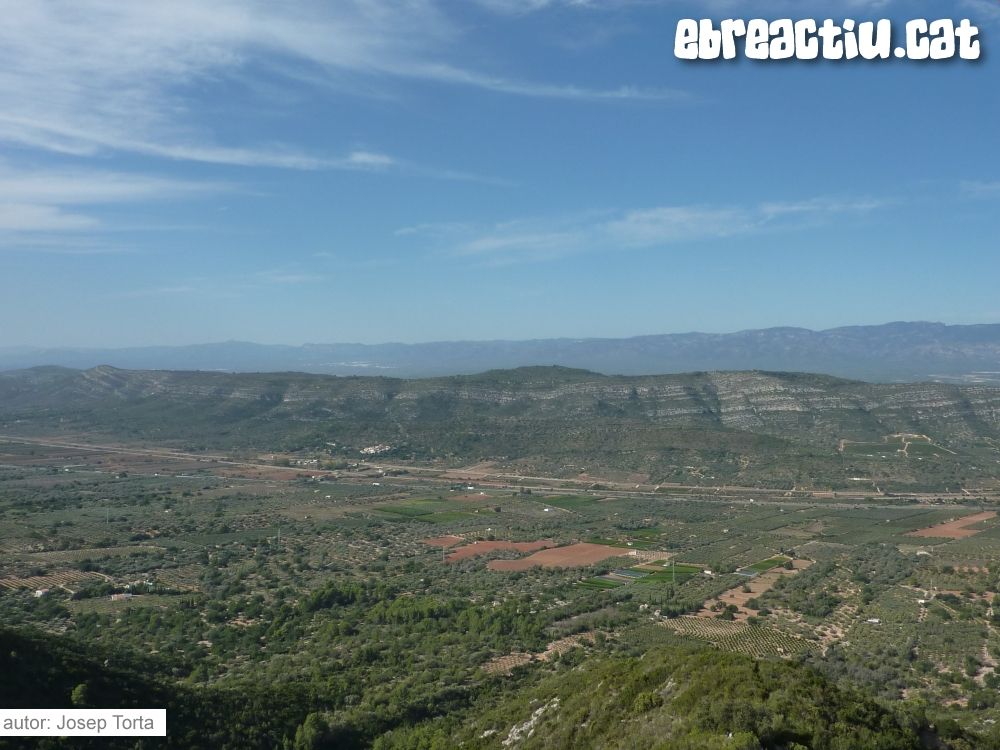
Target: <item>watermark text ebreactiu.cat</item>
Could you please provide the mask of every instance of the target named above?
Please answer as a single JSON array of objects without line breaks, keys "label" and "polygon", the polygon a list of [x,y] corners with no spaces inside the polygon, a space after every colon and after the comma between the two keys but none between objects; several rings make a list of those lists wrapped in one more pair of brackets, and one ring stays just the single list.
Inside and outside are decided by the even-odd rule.
[{"label": "watermark text ebreactiu.cat", "polygon": [[794,19],[728,19],[717,23],[710,19],[682,19],[677,26],[675,42],[675,57],[685,60],[733,60],[741,56],[751,60],[888,60],[894,58],[919,61],[940,61],[953,59],[978,60],[982,53],[979,28],[968,19],[910,20],[901,32],[890,19],[859,22],[849,18],[838,24],[832,20]]}]

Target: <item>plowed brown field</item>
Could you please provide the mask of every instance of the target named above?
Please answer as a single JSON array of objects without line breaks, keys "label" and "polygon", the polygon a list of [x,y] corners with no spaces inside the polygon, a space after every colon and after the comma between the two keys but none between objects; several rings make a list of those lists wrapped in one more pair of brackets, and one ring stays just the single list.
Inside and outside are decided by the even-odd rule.
[{"label": "plowed brown field", "polygon": [[983,512],[978,514],[968,516],[949,522],[911,532],[906,536],[929,538],[963,539],[981,533],[981,529],[967,528],[976,524],[997,517],[997,512]]},{"label": "plowed brown field", "polygon": [[522,552],[527,553],[534,552],[556,545],[553,540],[541,540],[533,542],[483,541],[477,541],[454,550],[448,554],[446,560],[452,562],[463,560],[485,555],[498,550]]},{"label": "plowed brown field", "polygon": [[520,560],[493,560],[487,565],[490,570],[513,571],[522,571],[537,566],[553,568],[560,567],[578,567],[590,565],[609,558],[628,555],[628,550],[603,545],[588,543],[580,543],[567,546],[545,549]]}]

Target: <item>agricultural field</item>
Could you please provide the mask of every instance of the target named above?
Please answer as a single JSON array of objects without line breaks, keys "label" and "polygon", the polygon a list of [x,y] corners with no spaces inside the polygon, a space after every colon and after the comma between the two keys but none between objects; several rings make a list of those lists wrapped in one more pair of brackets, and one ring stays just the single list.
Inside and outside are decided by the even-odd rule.
[{"label": "agricultural field", "polygon": [[815,646],[806,639],[766,626],[748,624],[744,622],[723,621],[692,617],[682,617],[667,621],[664,625],[679,634],[711,643],[722,649],[742,653],[757,657],[788,657],[812,650]]},{"label": "agricultural field", "polygon": [[498,551],[520,553],[532,553],[547,548],[555,546],[554,542],[550,540],[544,540],[532,542],[483,541],[478,540],[464,545],[449,552],[445,559],[449,562],[455,562],[481,556],[485,556]]},{"label": "agricultural field", "polygon": [[514,560],[492,560],[488,566],[491,571],[524,571],[533,567],[554,568],[570,568],[587,566],[627,554],[620,548],[607,545],[584,542],[558,547],[552,547],[535,552],[529,556]]},{"label": "agricultural field", "polygon": [[[1000,534],[994,505],[903,496],[854,499],[797,496],[759,490],[750,496],[527,488],[414,475],[335,476],[191,466],[187,458],[118,455],[3,443],[0,450],[0,617],[4,622],[84,639],[96,648],[131,648],[157,657],[186,684],[206,686],[282,680],[289,674],[341,675],[337,695],[365,696],[351,721],[370,722],[387,700],[425,701],[429,684],[533,680],[564,663],[660,639],[768,660],[810,665],[835,683],[864,687],[888,700],[917,697],[974,730],[1000,720],[1000,702],[986,695],[1000,687],[1000,606],[993,608],[1000,585]],[[420,688],[406,675],[422,674]]]},{"label": "agricultural field", "polygon": [[968,515],[961,518],[909,533],[908,536],[929,538],[948,539],[964,539],[986,531],[988,527],[982,525],[992,520],[998,516],[993,510],[979,513]]},{"label": "agricultural field", "polygon": [[756,574],[764,573],[772,569],[783,565],[795,562],[791,558],[784,556],[776,556],[753,564],[739,570],[739,572],[747,574],[751,573]]},{"label": "agricultural field", "polygon": [[664,561],[663,564],[645,564],[635,569],[648,571],[649,575],[639,581],[644,585],[655,586],[659,584],[668,583],[672,585],[685,583],[693,578],[704,576],[703,566],[671,562]]}]

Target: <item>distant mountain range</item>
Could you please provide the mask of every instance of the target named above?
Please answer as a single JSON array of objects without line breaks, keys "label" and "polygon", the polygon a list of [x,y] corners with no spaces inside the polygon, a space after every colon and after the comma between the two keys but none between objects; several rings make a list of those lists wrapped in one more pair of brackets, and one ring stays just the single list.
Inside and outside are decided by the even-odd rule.
[{"label": "distant mountain range", "polygon": [[205,370],[235,372],[295,371],[338,375],[381,374],[397,377],[432,377],[528,366],[557,365],[609,374],[640,375],[706,371],[751,370],[814,372],[877,382],[937,380],[947,382],[1000,384],[1000,324],[966,326],[919,322],[841,328],[819,331],[797,328],[775,328],[723,334],[688,333],[645,336],[621,339],[545,339],[522,341],[465,341],[410,344],[310,344],[295,346],[234,342],[170,347],[159,346],[112,349],[84,349],[0,348],[0,371],[48,365],[87,369],[101,364],[130,369]]}]

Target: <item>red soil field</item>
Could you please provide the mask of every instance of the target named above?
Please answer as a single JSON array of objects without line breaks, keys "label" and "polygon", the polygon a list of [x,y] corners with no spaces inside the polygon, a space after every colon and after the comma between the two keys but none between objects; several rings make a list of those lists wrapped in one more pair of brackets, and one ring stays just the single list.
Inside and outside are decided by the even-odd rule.
[{"label": "red soil field", "polygon": [[932,538],[964,539],[979,534],[983,530],[971,529],[967,527],[997,517],[997,512],[985,512],[968,516],[949,522],[908,533],[907,536],[915,537]]},{"label": "red soil field", "polygon": [[428,545],[445,549],[458,545],[466,541],[463,537],[452,535],[447,535],[439,537],[431,538],[423,540],[423,543]]},{"label": "red soil field", "polygon": [[627,556],[628,550],[591,543],[579,543],[567,546],[545,549],[520,560],[491,560],[487,567],[492,570],[511,571],[522,571],[537,566],[553,568],[560,567],[578,567],[590,565],[612,557]]},{"label": "red soil field", "polygon": [[483,541],[474,542],[450,552],[446,558],[447,562],[454,562],[484,555],[498,550],[524,552],[533,552],[554,546],[555,542],[551,540],[543,540],[534,542]]}]

